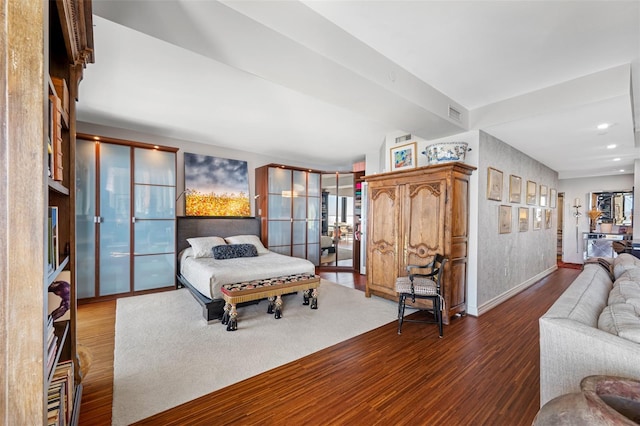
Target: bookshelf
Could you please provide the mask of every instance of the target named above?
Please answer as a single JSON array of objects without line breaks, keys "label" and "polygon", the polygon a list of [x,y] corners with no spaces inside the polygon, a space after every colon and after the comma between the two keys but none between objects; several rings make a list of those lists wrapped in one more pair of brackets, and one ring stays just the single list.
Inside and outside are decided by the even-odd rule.
[{"label": "bookshelf", "polygon": [[[75,250],[75,104],[84,67],[93,60],[92,17],[91,2],[83,0],[21,0],[5,2],[0,19],[5,30],[0,40],[1,60],[5,72],[1,73],[3,129],[0,133],[0,145],[4,166],[0,168],[0,198],[6,208],[1,212],[0,266],[3,276],[0,292],[0,321],[3,325],[0,335],[0,409],[3,424],[29,425],[46,424],[77,425],[82,386],[76,353]],[[49,287],[64,280],[67,285],[60,294],[70,294],[64,306],[69,318],[55,320],[48,314],[59,306],[49,306]]]}]

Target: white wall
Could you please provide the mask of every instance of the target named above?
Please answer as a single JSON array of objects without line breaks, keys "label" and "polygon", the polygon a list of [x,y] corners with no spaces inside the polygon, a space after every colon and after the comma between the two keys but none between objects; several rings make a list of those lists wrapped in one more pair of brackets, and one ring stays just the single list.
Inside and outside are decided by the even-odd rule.
[{"label": "white wall", "polygon": [[[559,181],[558,191],[564,193],[564,209],[562,247],[563,247],[562,260],[568,263],[583,263],[583,232],[589,232],[589,219],[587,213],[590,207],[590,192],[620,191],[631,191],[634,187],[634,175],[630,174],[623,175],[607,176],[588,178],[564,179]],[[582,206],[579,210],[581,214],[577,221],[574,214],[577,209],[573,208],[576,198],[580,198]],[[639,197],[634,197],[634,205]],[[634,232],[637,223],[634,219]]]}]

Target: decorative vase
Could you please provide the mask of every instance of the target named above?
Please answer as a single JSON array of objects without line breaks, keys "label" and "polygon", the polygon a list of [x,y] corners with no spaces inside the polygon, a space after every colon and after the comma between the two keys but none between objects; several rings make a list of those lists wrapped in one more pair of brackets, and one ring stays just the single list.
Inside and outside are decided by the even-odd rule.
[{"label": "decorative vase", "polygon": [[601,223],[600,225],[600,229],[601,233],[611,233],[612,231],[612,226],[614,226],[610,223]]},{"label": "decorative vase", "polygon": [[429,165],[460,161],[463,162],[465,158],[466,152],[471,151],[468,147],[468,143],[464,142],[441,142],[443,143],[438,143],[427,146],[425,151],[421,152],[427,156],[427,164]]},{"label": "decorative vase", "polygon": [[640,381],[621,377],[596,375],[584,378],[580,384],[581,392],[562,395],[550,401],[541,408],[533,422],[533,426],[590,425],[612,425],[631,426],[640,424]]}]

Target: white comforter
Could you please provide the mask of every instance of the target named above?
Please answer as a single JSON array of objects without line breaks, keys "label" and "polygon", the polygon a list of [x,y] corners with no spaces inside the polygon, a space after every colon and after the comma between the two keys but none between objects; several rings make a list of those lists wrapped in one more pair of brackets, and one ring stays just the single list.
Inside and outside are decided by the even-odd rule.
[{"label": "white comforter", "polygon": [[315,273],[315,266],[308,260],[287,256],[271,252],[252,257],[217,260],[211,257],[199,258],[194,258],[192,248],[187,248],[180,254],[180,273],[192,286],[205,296],[211,299],[222,298],[220,288],[224,284],[289,275],[299,273]]}]

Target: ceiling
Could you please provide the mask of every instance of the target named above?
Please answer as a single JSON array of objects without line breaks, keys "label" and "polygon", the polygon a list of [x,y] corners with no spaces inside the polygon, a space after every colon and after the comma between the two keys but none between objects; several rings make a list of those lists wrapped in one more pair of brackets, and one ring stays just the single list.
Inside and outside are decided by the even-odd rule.
[{"label": "ceiling", "polygon": [[[95,63],[88,66],[80,90],[78,117],[80,121],[247,151],[290,160],[294,164],[326,169],[346,169],[369,153],[378,153],[386,135],[403,131],[429,140],[477,129],[488,132],[558,172],[561,178],[633,173],[634,160],[639,158],[640,135],[634,132],[634,123],[640,123],[640,1],[317,1],[93,0]],[[597,130],[597,124],[610,123],[607,130]],[[451,108],[459,113],[459,119],[450,118]]]}]

